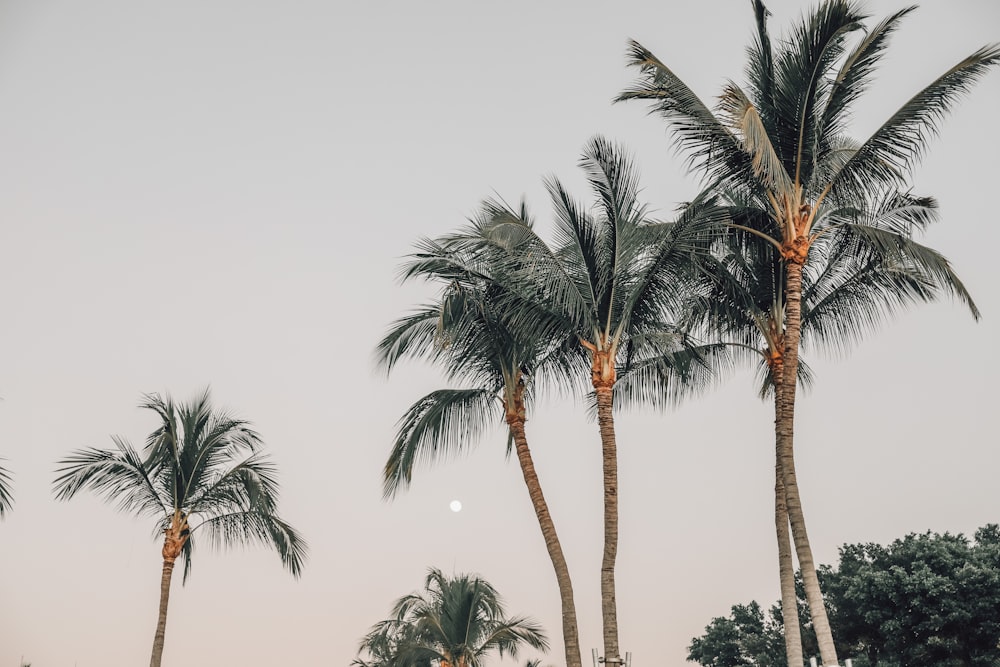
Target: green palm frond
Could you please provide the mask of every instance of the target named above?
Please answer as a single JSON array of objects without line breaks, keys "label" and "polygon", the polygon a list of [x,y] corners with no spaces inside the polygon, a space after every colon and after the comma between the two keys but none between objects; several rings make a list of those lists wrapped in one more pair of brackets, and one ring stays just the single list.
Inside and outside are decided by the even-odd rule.
[{"label": "green palm frond", "polygon": [[13,504],[13,497],[11,489],[12,483],[12,474],[5,468],[0,465],[0,518],[2,518],[6,512],[10,511]]},{"label": "green palm frond", "polygon": [[852,106],[870,86],[873,73],[884,55],[891,35],[897,30],[902,20],[916,9],[915,5],[902,9],[890,15],[869,31],[865,36],[844,59],[839,71],[832,81],[823,109],[818,129],[822,134],[817,140],[818,146],[825,151],[843,136]]},{"label": "green palm frond", "polygon": [[650,113],[657,113],[665,119],[675,136],[675,144],[678,150],[687,156],[687,165],[691,170],[705,173],[708,180],[745,180],[738,177],[751,171],[750,159],[740,148],[739,141],[685,83],[650,51],[635,41],[629,41],[627,64],[639,70],[639,77],[632,87],[628,88],[615,98],[615,102],[637,99],[650,101]]},{"label": "green palm frond", "polygon": [[443,314],[441,303],[420,305],[410,314],[393,322],[389,331],[378,344],[375,352],[377,365],[389,374],[402,358],[426,358],[432,361],[441,355],[446,345],[445,330],[442,325]]},{"label": "green palm frond", "polygon": [[90,490],[117,506],[118,510],[141,515],[158,516],[172,512],[170,498],[163,498],[151,479],[159,476],[163,466],[158,465],[151,469],[147,468],[139,454],[124,439],[113,437],[116,447],[113,451],[90,448],[79,450],[59,462],[53,490],[58,500],[69,500],[84,488]]},{"label": "green palm frond", "polygon": [[862,30],[865,17],[857,3],[846,0],[826,0],[812,13],[803,17],[783,43],[775,59],[774,124],[769,129],[777,151],[782,157],[788,173],[796,184],[808,183],[821,148],[815,145],[814,138],[818,136],[819,116],[821,101],[829,91],[831,71],[844,53],[848,37],[854,32]]},{"label": "green palm frond", "polygon": [[402,488],[408,486],[411,480],[413,466],[422,460],[430,463],[440,458],[463,452],[476,443],[486,427],[502,423],[503,413],[498,397],[498,386],[472,389],[445,389],[434,391],[420,399],[409,408],[399,422],[396,439],[384,469],[384,495],[390,499]]},{"label": "green palm frond", "polygon": [[900,186],[914,164],[922,155],[929,139],[937,134],[941,121],[959,99],[971,90],[972,85],[1000,61],[1000,45],[990,45],[981,48],[962,60],[910,99],[864,142],[853,157],[844,165],[830,185],[831,193],[836,197],[851,199],[867,196],[874,189]]},{"label": "green palm frond", "polygon": [[205,534],[211,545],[218,549],[236,546],[262,545],[272,547],[278,554],[283,564],[295,578],[301,576],[307,552],[307,543],[295,529],[266,509],[251,507],[244,510],[210,516],[192,529],[192,533]]}]

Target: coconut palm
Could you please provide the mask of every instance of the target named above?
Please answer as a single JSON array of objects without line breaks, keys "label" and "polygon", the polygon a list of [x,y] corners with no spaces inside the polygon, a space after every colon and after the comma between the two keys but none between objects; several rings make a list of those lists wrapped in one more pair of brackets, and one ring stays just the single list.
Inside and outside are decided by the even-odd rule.
[{"label": "coconut palm", "polygon": [[[839,352],[894,312],[911,303],[929,301],[946,292],[961,289],[960,285],[941,284],[938,277],[923,272],[918,263],[903,254],[888,256],[872,248],[863,253],[856,247],[839,243],[836,233],[818,239],[804,277],[801,327],[803,344],[814,347],[835,347]],[[688,325],[755,357],[762,377],[761,396],[773,398],[778,424],[783,386],[782,354],[785,332],[783,262],[758,236],[733,234],[728,245],[704,263],[704,269],[716,277],[713,292],[691,302]],[[797,618],[793,563],[789,543],[789,527],[779,454],[776,458],[775,509],[783,613],[786,618]],[[904,195],[876,206],[868,215],[928,222],[936,218],[936,201]],[[800,664],[803,656],[797,623],[785,624],[787,664]],[[740,224],[745,216],[757,214],[755,210],[734,206],[730,209],[732,219]],[[811,375],[800,361],[799,382],[811,380]],[[912,244],[921,253],[928,249]]]},{"label": "coconut palm", "polygon": [[0,465],[0,518],[2,518],[7,511],[9,511],[13,503],[13,496],[11,490],[12,477],[9,471]]},{"label": "coconut palm", "polygon": [[620,656],[614,571],[618,545],[618,492],[617,447],[613,414],[615,406],[642,403],[663,407],[710,375],[706,357],[672,325],[671,314],[696,287],[699,275],[691,271],[692,259],[711,241],[712,209],[703,202],[690,206],[676,223],[652,223],[638,200],[638,178],[623,149],[598,136],[587,145],[580,162],[598,202],[593,212],[573,199],[557,179],[549,179],[546,184],[554,204],[556,244],[553,249],[535,234],[530,221],[512,209],[498,210],[486,224],[450,238],[449,242],[479,244],[504,292],[500,299],[508,326],[531,340],[549,341],[568,377],[575,371],[584,374],[592,390],[602,447],[604,499],[604,546],[601,571],[604,654],[608,660]]},{"label": "coconut palm", "polygon": [[538,624],[526,617],[507,617],[502,600],[491,584],[476,576],[462,574],[446,577],[439,569],[431,569],[426,579],[423,592],[404,596],[395,603],[391,618],[376,624],[360,643],[358,658],[353,664],[363,667],[429,667],[435,664],[441,667],[482,667],[488,657],[494,654],[516,658],[519,650],[525,646],[545,651],[548,646],[544,633]]},{"label": "coconut palm", "polygon": [[294,529],[276,514],[278,490],[275,466],[260,453],[262,442],[247,422],[214,409],[207,390],[190,403],[176,404],[168,397],[146,395],[139,406],[155,412],[161,423],[147,438],[142,455],[122,437],[112,437],[116,447],[104,450],[95,448],[78,450],[60,462],[53,490],[59,500],[68,500],[84,489],[89,489],[124,511],[156,519],[156,534],[163,534],[160,600],[150,666],[158,667],[162,658],[171,579],[176,559],[184,557],[184,582],[188,578],[196,536],[217,547],[258,543],[275,548],[284,566],[296,577],[300,575],[306,552],[306,543]]},{"label": "coconut palm", "polygon": [[[449,456],[478,441],[484,427],[503,421],[508,430],[508,451],[512,442],[555,574],[560,594],[566,664],[570,667],[582,666],[573,589],[568,566],[534,466],[525,431],[526,413],[534,393],[533,380],[545,362],[537,341],[517,336],[505,325],[496,304],[499,287],[475,266],[475,258],[462,257],[433,242],[425,241],[405,275],[410,278],[418,275],[446,282],[440,301],[418,309],[414,314],[396,321],[377,349],[378,362],[390,371],[402,356],[431,357],[443,365],[449,379],[465,382],[466,388],[436,390],[421,398],[406,411],[384,470],[384,491],[388,498],[410,484],[414,462]],[[487,202],[482,213],[489,218],[499,205]]]},{"label": "coconut palm", "polygon": [[[836,664],[836,654],[813,563],[795,475],[793,447],[794,408],[802,312],[803,274],[816,241],[837,232],[843,244],[877,248],[888,255],[912,242],[913,223],[870,225],[857,218],[878,201],[885,201],[906,188],[909,173],[948,110],[1000,57],[1000,47],[979,48],[916,94],[864,141],[856,144],[845,133],[854,103],[863,95],[893,33],[912,8],[900,10],[866,31],[866,16],[854,1],[828,0],[804,17],[782,40],[773,45],[767,27],[768,12],[760,0],[753,1],[758,34],[749,51],[747,92],[732,82],[725,86],[715,114],[665,64],[637,42],[630,46],[630,64],[640,69],[640,79],[617,99],[651,99],[652,109],[667,118],[679,146],[711,185],[739,193],[761,212],[745,230],[766,240],[781,257],[784,267],[785,328],[781,362],[784,387],[779,397],[777,438],[791,529],[824,664]],[[912,256],[928,274],[950,281],[951,268],[937,253],[913,250]],[[963,288],[955,292],[977,314]]]}]

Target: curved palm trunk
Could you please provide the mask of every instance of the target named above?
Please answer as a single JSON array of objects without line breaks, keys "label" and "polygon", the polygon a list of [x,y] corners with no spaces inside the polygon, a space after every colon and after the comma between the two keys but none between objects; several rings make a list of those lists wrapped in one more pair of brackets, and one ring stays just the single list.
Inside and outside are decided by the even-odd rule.
[{"label": "curved palm trunk", "polygon": [[180,555],[189,535],[189,529],[186,516],[178,510],[173,513],[170,526],[165,531],[164,544],[162,550],[163,562],[158,619],[151,656],[150,667],[160,667],[163,649],[171,580],[176,559]]},{"label": "curved palm trunk", "polygon": [[598,421],[602,445],[604,500],[604,547],[601,571],[601,585],[604,649],[605,660],[617,659],[620,654],[619,648],[615,583],[615,567],[618,544],[617,450],[612,409],[612,387],[605,385],[595,386],[598,412]]},{"label": "curved palm trunk", "polygon": [[802,263],[790,260],[786,265],[786,335],[784,356],[783,390],[778,401],[776,425],[776,447],[779,453],[788,515],[797,558],[799,563],[812,622],[816,633],[823,665],[830,666],[838,664],[836,651],[829,622],[821,592],[805,524],[803,511],[797,485],[793,451],[794,409],[797,380],[798,350],[800,338],[801,314]]},{"label": "curved palm trunk", "polygon": [[150,667],[160,667],[164,643],[171,579],[175,561],[171,558],[164,558],[161,579],[159,611],[158,618],[151,655]]},{"label": "curved palm trunk", "polygon": [[508,422],[514,441],[518,459],[526,486],[555,572],[561,599],[564,646],[567,667],[582,667],[581,651],[579,641],[578,626],[572,584],[567,564],[535,470],[525,434],[524,420],[515,418]]},{"label": "curved palm trunk", "polygon": [[[786,661],[788,667],[800,667],[804,665],[804,656],[803,652],[794,577],[794,566],[790,541],[789,524],[780,451],[776,443],[775,470],[775,522],[778,547],[779,575]],[[784,366],[779,357],[775,361],[772,370],[775,393],[775,425],[776,431],[781,420],[779,409],[784,380],[782,374]]]},{"label": "curved palm trunk", "polygon": [[789,524],[784,487],[781,478],[782,473],[779,461],[776,465],[775,504],[775,519],[779,558],[779,573],[784,639],[787,665],[794,667],[804,666],[804,661],[794,576],[794,569],[789,529]]}]

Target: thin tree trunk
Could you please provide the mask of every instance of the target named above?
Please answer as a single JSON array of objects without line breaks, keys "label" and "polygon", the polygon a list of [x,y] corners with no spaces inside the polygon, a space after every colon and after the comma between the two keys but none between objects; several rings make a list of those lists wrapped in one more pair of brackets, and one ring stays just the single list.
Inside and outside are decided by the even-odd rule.
[{"label": "thin tree trunk", "polygon": [[801,631],[794,577],[794,569],[789,531],[789,524],[783,484],[780,478],[780,462],[776,467],[777,477],[775,487],[775,518],[779,557],[779,574],[786,659],[788,667],[800,667],[805,664],[801,636]]},{"label": "thin tree trunk", "polygon": [[160,598],[158,619],[151,655],[150,667],[160,667],[164,643],[171,579],[175,561],[171,558],[164,558],[161,579]]},{"label": "thin tree trunk", "polygon": [[785,383],[780,397],[776,432],[777,446],[780,456],[788,516],[811,617],[816,634],[823,665],[829,667],[839,664],[810,546],[797,485],[793,450],[794,414],[801,318],[802,263],[790,261],[786,263],[786,329],[785,350],[783,356]]},{"label": "thin tree trunk", "polygon": [[523,420],[515,420],[509,425],[513,437],[523,477],[555,572],[561,599],[562,613],[562,623],[566,663],[568,667],[583,667],[579,639],[577,618],[572,585],[567,564],[535,470],[525,433]]},{"label": "thin tree trunk", "polygon": [[618,632],[615,581],[615,567],[618,544],[618,486],[616,441],[612,409],[612,388],[608,386],[597,386],[595,390],[597,400],[598,420],[602,445],[604,497],[604,547],[601,571],[601,582],[604,652],[605,660],[614,660],[620,656]]},{"label": "thin tree trunk", "polygon": [[[788,667],[803,667],[804,661],[794,575],[794,567],[789,530],[789,523],[780,454],[776,437],[775,476],[775,522],[778,547],[779,575],[786,661]],[[784,381],[782,375],[784,366],[779,357],[773,365],[772,372],[775,394],[775,426],[776,432],[780,421],[779,405]]]}]

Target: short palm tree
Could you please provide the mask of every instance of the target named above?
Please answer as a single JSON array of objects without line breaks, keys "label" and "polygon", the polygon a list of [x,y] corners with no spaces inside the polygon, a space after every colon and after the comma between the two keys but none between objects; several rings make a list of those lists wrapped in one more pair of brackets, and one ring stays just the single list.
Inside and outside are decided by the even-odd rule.
[{"label": "short palm tree", "polygon": [[544,633],[538,624],[526,617],[507,617],[502,600],[496,590],[487,582],[476,576],[461,574],[448,577],[437,569],[431,569],[426,579],[423,592],[404,596],[395,603],[391,618],[376,624],[361,642],[358,659],[352,664],[364,667],[483,667],[491,655],[517,657],[519,650],[525,646],[545,651],[548,647]]},{"label": "short palm tree", "polygon": [[[632,43],[629,62],[642,72],[635,85],[621,94],[618,100],[645,99],[669,122],[679,145],[711,185],[737,193],[760,212],[744,230],[769,242],[784,263],[785,330],[781,358],[783,389],[778,397],[777,447],[781,450],[783,480],[793,539],[824,664],[836,664],[837,658],[807,536],[794,468],[793,440],[797,370],[802,319],[803,272],[811,261],[811,249],[821,237],[837,232],[845,244],[891,253],[912,242],[912,224],[866,225],[863,213],[907,187],[908,175],[944,115],[964,92],[1000,59],[1000,47],[984,47],[961,61],[911,98],[864,142],[854,142],[844,134],[854,103],[862,97],[894,31],[913,7],[897,11],[867,31],[861,7],[850,0],[826,0],[800,21],[783,40],[773,46],[767,27],[768,12],[761,0],[753,0],[758,33],[749,53],[747,92],[732,82],[725,87],[715,114],[666,65],[639,43]],[[939,277],[951,272],[948,263],[934,252],[912,252],[926,272]],[[957,293],[976,312],[963,290]]]},{"label": "short palm tree", "polygon": [[0,518],[2,518],[6,512],[10,511],[13,501],[13,497],[11,489],[12,477],[8,470],[0,465]]},{"label": "short palm tree", "polygon": [[[414,462],[451,455],[478,441],[484,427],[503,421],[508,431],[508,446],[512,443],[555,572],[561,601],[564,646],[567,667],[582,667],[573,589],[568,566],[532,460],[525,429],[528,407],[533,396],[533,381],[545,361],[538,341],[514,334],[506,325],[497,306],[499,288],[476,263],[474,257],[464,257],[430,241],[425,241],[404,276],[433,278],[446,284],[439,302],[418,309],[413,315],[398,320],[378,346],[378,362],[390,370],[402,356],[428,357],[441,363],[449,379],[465,382],[466,388],[436,390],[418,400],[404,415],[384,472],[384,491],[389,498],[410,483]],[[498,205],[486,202],[483,214],[489,218]]]},{"label": "short palm tree", "polygon": [[263,443],[247,422],[213,409],[208,390],[188,404],[179,404],[155,394],[144,396],[140,407],[156,412],[161,424],[148,436],[142,455],[121,437],[113,437],[115,448],[105,450],[94,448],[78,450],[60,462],[53,490],[60,501],[69,499],[82,489],[89,489],[128,512],[157,519],[156,533],[164,536],[162,552],[163,561],[158,620],[155,632],[150,665],[159,667],[162,657],[171,579],[176,559],[184,557],[184,580],[189,575],[195,536],[200,535],[213,546],[263,543],[276,549],[285,567],[298,578],[306,555],[306,543],[294,529],[278,517],[276,468],[259,451]]},{"label": "short palm tree", "polygon": [[550,341],[550,349],[562,352],[559,360],[568,378],[574,370],[584,374],[593,392],[602,447],[604,500],[604,546],[601,571],[604,654],[609,660],[620,656],[615,583],[615,567],[618,545],[618,488],[617,446],[613,415],[616,404],[645,403],[664,407],[709,375],[706,359],[673,325],[673,316],[687,296],[698,289],[699,275],[691,270],[693,259],[708,246],[716,223],[711,206],[690,205],[676,223],[653,223],[638,199],[638,176],[623,149],[598,136],[588,144],[580,161],[597,201],[593,211],[574,200],[556,178],[545,183],[554,202],[556,245],[553,249],[536,235],[529,221],[514,210],[498,210],[491,221],[467,235],[466,240],[482,242],[494,272],[493,278],[502,284],[507,298],[501,298],[508,326],[530,340]]}]

